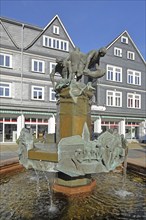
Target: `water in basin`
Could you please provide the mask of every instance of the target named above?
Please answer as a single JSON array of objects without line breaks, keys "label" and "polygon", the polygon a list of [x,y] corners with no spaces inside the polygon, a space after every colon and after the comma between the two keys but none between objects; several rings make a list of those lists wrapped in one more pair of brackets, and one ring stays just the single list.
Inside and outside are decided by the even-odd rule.
[{"label": "water in basin", "polygon": [[123,185],[123,176],[119,173],[109,173],[97,174],[93,176],[97,180],[97,185],[91,194],[81,194],[68,197],[59,193],[51,193],[51,185],[48,188],[48,180],[52,184],[54,180],[54,173],[45,173],[37,171],[37,176],[35,171],[31,170],[28,170],[12,176],[6,176],[2,178],[1,187],[1,210],[0,212],[1,220],[9,220],[7,219],[16,220],[47,220],[51,219],[58,220],[92,220],[109,219],[113,220],[124,219],[137,219],[142,220],[146,219],[146,198],[145,179],[129,173]]}]

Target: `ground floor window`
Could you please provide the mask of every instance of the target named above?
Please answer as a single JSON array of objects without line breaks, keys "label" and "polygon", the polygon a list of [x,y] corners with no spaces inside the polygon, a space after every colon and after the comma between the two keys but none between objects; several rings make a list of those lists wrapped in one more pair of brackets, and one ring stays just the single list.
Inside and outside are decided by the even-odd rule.
[{"label": "ground floor window", "polygon": [[6,117],[4,118],[0,118],[0,142],[15,142],[17,138],[17,118],[10,118]]},{"label": "ground floor window", "polygon": [[26,118],[25,121],[25,128],[27,128],[32,134],[35,138],[40,139],[45,138],[45,135],[48,131],[48,119],[34,118]]}]

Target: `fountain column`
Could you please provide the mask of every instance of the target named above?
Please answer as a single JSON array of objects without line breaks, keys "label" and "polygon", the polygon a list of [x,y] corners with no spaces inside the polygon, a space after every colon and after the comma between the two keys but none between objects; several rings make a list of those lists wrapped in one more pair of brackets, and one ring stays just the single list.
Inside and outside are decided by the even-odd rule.
[{"label": "fountain column", "polygon": [[61,90],[60,97],[58,100],[57,105],[57,144],[62,138],[78,135],[82,136],[83,129],[85,122],[87,123],[90,134],[91,134],[91,106],[89,101],[89,97],[86,97],[88,96],[82,94],[81,96],[77,97],[76,102],[74,101],[69,92],[69,88],[65,88]]}]

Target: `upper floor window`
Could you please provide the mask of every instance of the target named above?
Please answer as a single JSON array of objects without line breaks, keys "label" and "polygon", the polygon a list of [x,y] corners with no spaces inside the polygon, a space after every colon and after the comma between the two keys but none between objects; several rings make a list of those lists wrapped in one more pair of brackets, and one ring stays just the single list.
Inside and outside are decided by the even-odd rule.
[{"label": "upper floor window", "polygon": [[56,64],[57,63],[50,62],[50,74],[54,68],[55,68]]},{"label": "upper floor window", "polygon": [[12,67],[12,55],[1,53],[0,54],[0,66],[10,68]]},{"label": "upper floor window", "polygon": [[123,68],[110,65],[107,65],[107,78],[106,76],[107,80],[108,80],[120,82],[122,82],[122,69]]},{"label": "upper floor window", "polygon": [[46,72],[45,71],[45,62],[43,61],[32,59],[32,71],[42,73]]},{"label": "upper floor window", "polygon": [[54,88],[50,88],[50,96],[49,94],[50,99],[48,100],[52,101],[56,101],[56,95],[55,97],[56,93],[53,89]]},{"label": "upper floor window", "polygon": [[129,108],[133,108],[140,109],[141,107],[141,95],[132,93],[128,93],[127,96],[127,107]]},{"label": "upper floor window", "polygon": [[122,107],[122,92],[113,91],[107,90],[106,97],[106,105],[109,106],[118,107]]},{"label": "upper floor window", "polygon": [[137,85],[141,85],[141,72],[133,70],[128,69],[127,72],[127,83],[130,84]]},{"label": "upper floor window", "polygon": [[59,35],[59,26],[54,25],[53,28],[53,33]]},{"label": "upper floor window", "polygon": [[32,86],[32,92],[31,96],[32,94],[32,99],[39,100],[44,100],[44,87],[34,86]]},{"label": "upper floor window", "polygon": [[135,60],[135,53],[130,51],[127,51],[127,59],[134,60]]},{"label": "upper floor window", "polygon": [[47,36],[44,35],[43,38],[43,46],[48,47],[55,49],[66,51],[69,51],[69,42],[67,41],[55,38],[54,38]]},{"label": "upper floor window", "polygon": [[1,82],[0,85],[0,97],[11,97],[11,85],[12,84],[8,83]]},{"label": "upper floor window", "polygon": [[122,49],[120,48],[114,47],[114,55],[117,56],[122,57]]},{"label": "upper floor window", "polygon": [[128,44],[128,37],[122,36],[121,38],[121,42],[127,44]]}]

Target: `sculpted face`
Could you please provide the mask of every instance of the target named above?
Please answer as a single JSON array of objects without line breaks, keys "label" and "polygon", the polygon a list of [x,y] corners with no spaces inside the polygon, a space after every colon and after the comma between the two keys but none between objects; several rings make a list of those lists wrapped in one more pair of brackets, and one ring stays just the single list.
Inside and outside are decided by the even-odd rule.
[{"label": "sculpted face", "polygon": [[101,57],[103,57],[106,53],[106,48],[101,48],[99,52]]}]

